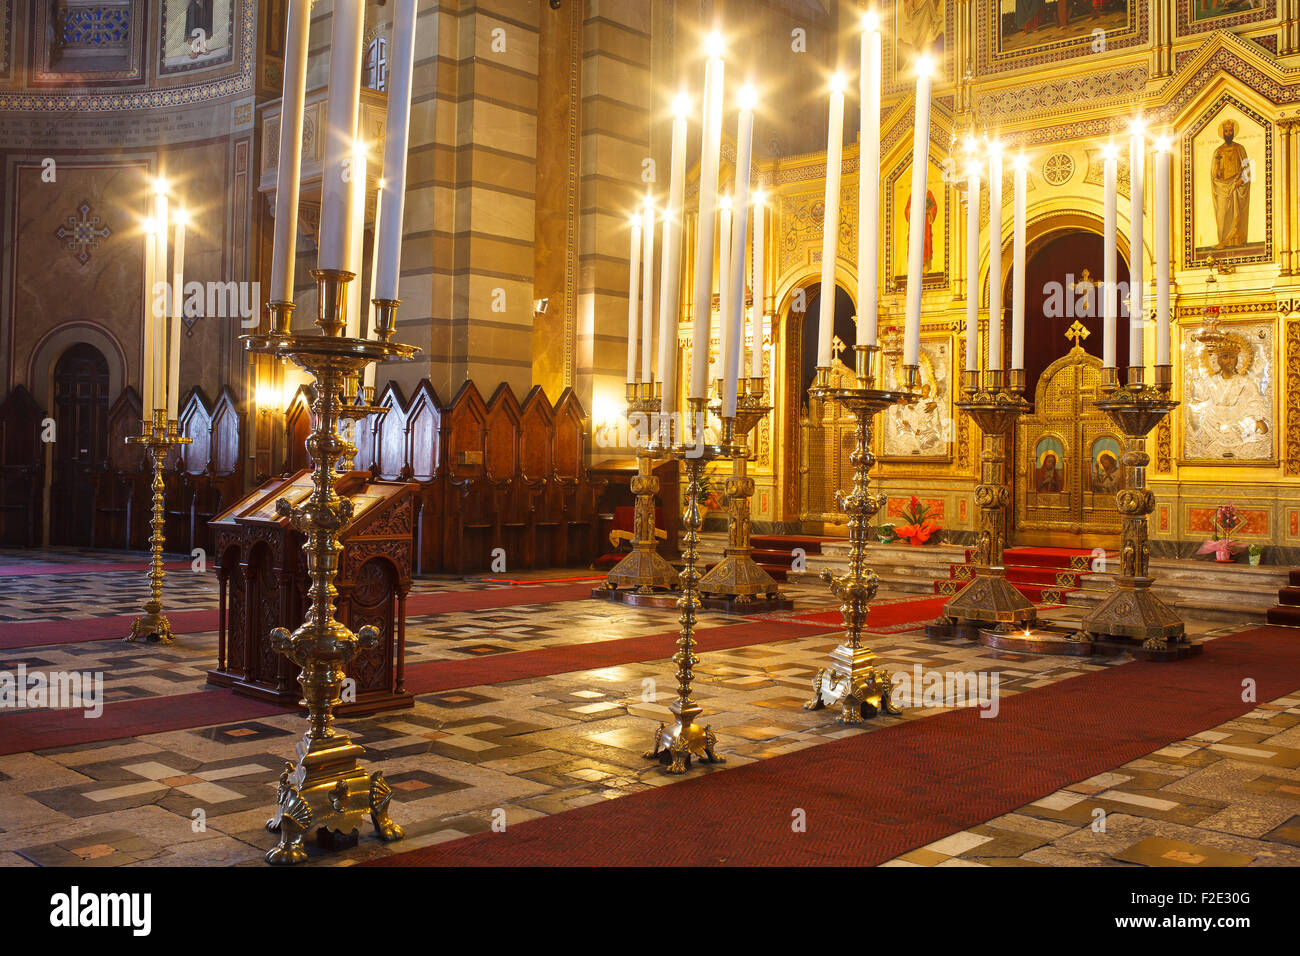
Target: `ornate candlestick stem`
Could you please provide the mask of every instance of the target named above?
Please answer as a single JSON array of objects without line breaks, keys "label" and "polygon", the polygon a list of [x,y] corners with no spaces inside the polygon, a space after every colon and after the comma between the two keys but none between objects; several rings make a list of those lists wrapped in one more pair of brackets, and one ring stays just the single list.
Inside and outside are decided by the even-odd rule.
[{"label": "ornate candlestick stem", "polygon": [[144,445],[151,459],[152,471],[151,561],[149,575],[151,596],[143,606],[144,614],[133,622],[130,633],[124,640],[128,642],[147,640],[167,645],[173,644],[175,639],[169,622],[163,613],[162,589],[165,576],[163,557],[165,540],[165,484],[163,476],[164,461],[170,448],[191,443],[192,439],[179,435],[178,421],[167,419],[166,409],[155,409],[151,420],[143,421],[142,434],[138,436],[127,436],[126,443]]},{"label": "ornate candlestick stem", "polygon": [[[864,723],[864,718],[883,713],[901,713],[891,699],[892,680],[887,671],[877,665],[877,655],[862,643],[862,635],[871,602],[879,586],[877,575],[867,567],[866,553],[871,519],[886,503],[886,496],[871,493],[868,480],[876,458],[871,451],[871,428],[874,417],[883,409],[910,398],[910,391],[876,389],[871,369],[874,347],[857,347],[857,385],[837,388],[830,385],[830,369],[820,367],[809,395],[824,402],[834,400],[854,416],[854,448],[849,458],[854,470],[852,490],[848,494],[836,490],[837,507],[848,516],[849,562],[847,572],[841,575],[823,569],[821,577],[840,600],[845,640],[831,654],[831,666],[819,669],[814,678],[814,696],[803,708],[813,710],[840,704],[837,722],[852,725]],[[907,385],[910,389],[913,376],[909,373]]]},{"label": "ornate candlestick stem", "polygon": [[727,478],[724,488],[729,501],[728,528],[728,543],[722,560],[703,576],[698,586],[704,595],[734,597],[737,603],[749,603],[759,596],[769,599],[781,598],[776,581],[752,559],[750,502],[755,490],[755,482],[747,473],[749,454],[747,436],[771,409],[763,400],[763,378],[744,379],[748,383],[737,402],[737,414],[732,425],[737,452],[732,458],[732,474]]},{"label": "ornate candlestick stem", "polygon": [[[640,445],[637,456],[638,474],[631,479],[630,488],[635,497],[632,544],[632,551],[608,572],[605,587],[611,590],[627,588],[638,594],[651,594],[657,589],[674,589],[678,583],[678,572],[657,551],[655,512],[655,498],[660,490],[660,480],[653,472],[658,443],[645,442]],[[655,393],[657,388],[651,383],[628,383],[628,422],[645,423],[647,435],[659,412],[661,400]]]},{"label": "ornate candlestick stem", "polygon": [[287,763],[280,777],[275,811],[266,828],[279,834],[279,843],[266,854],[268,864],[290,864],[305,861],[304,836],[314,830],[326,849],[342,849],[356,844],[360,819],[368,813],[380,840],[399,840],[404,833],[387,815],[392,792],[380,772],[368,773],[356,763],[365,750],[332,727],[347,664],[362,650],[376,646],[379,634],[374,626],[363,626],[356,635],[335,618],[336,579],[342,547],[338,538],[354,516],[352,500],[338,496],[335,486],[337,463],[346,452],[346,442],[338,435],[346,381],[378,359],[410,359],[419,350],[409,345],[342,337],[349,273],[317,270],[319,313],[316,323],[324,334],[280,333],[244,336],[245,348],[291,360],[313,376],[312,431],[305,444],[313,462],[313,493],[298,507],[280,498],[275,510],[304,535],[309,579],[309,603],[304,622],[291,633],[284,626],[271,630],[270,645],[302,668],[299,678],[308,712],[308,730],[297,746],[297,763]]},{"label": "ornate candlestick stem", "polygon": [[[678,601],[680,629],[676,653],[672,659],[676,665],[677,697],[669,709],[676,718],[671,726],[660,723],[651,749],[644,758],[668,762],[667,773],[682,774],[690,767],[692,758],[707,763],[725,762],[715,753],[716,737],[709,726],[701,726],[697,721],[703,710],[692,698],[693,666],[699,662],[693,651],[693,639],[697,613],[701,603],[698,587],[700,576],[697,569],[699,533],[702,523],[698,500],[701,474],[707,463],[724,452],[723,447],[701,444],[694,445],[682,444],[672,451],[684,465],[687,477],[683,543],[684,568],[680,573],[682,591]],[[693,432],[703,409],[703,399],[690,399]]]},{"label": "ornate candlestick stem", "polygon": [[1155,367],[1155,389],[1145,386],[1141,367],[1129,369],[1129,385],[1124,388],[1115,387],[1093,404],[1107,415],[1126,437],[1126,451],[1123,458],[1126,474],[1126,486],[1116,494],[1117,507],[1123,518],[1120,549],[1121,571],[1109,596],[1082,621],[1082,634],[1090,638],[1118,636],[1139,639],[1147,651],[1164,651],[1170,638],[1177,644],[1186,643],[1185,626],[1177,614],[1149,590],[1153,581],[1149,573],[1148,517],[1155,508],[1155,496],[1146,486],[1146,468],[1150,460],[1145,448],[1146,437],[1179,403],[1167,397],[1172,383],[1171,366]]},{"label": "ornate candlestick stem", "polygon": [[1010,494],[1006,479],[1010,453],[1008,438],[1013,434],[1016,421],[1030,407],[1020,394],[1024,386],[1023,371],[989,370],[986,390],[979,387],[979,372],[964,372],[966,400],[957,402],[957,407],[969,415],[982,430],[981,482],[975,489],[976,502],[980,508],[980,527],[972,581],[944,607],[944,616],[955,625],[977,628],[990,625],[1001,631],[1008,631],[1017,625],[1031,625],[1036,619],[1035,607],[1007,581],[1003,561]]}]

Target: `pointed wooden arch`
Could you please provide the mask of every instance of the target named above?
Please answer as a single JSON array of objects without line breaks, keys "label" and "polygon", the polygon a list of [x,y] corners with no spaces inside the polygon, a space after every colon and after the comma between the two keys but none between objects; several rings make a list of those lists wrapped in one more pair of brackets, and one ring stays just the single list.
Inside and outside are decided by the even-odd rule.
[{"label": "pointed wooden arch", "polygon": [[554,446],[556,438],[555,413],[542,387],[538,385],[532,388],[526,397],[521,410],[520,453],[520,473],[523,478],[533,480],[549,478],[552,474],[555,457]]},{"label": "pointed wooden arch", "polygon": [[467,380],[459,390],[449,406],[444,422],[444,437],[448,474],[454,478],[481,477],[484,473],[484,458],[486,431],[486,406],[477,388],[472,381]]},{"label": "pointed wooden arch", "polygon": [[442,433],[444,413],[442,405],[432,385],[427,378],[421,380],[416,387],[407,410],[407,460],[409,477],[422,481],[431,481],[440,474],[442,443]]},{"label": "pointed wooden arch", "polygon": [[565,388],[553,409],[555,437],[553,447],[552,474],[565,478],[578,478],[584,473],[586,465],[585,454],[586,414],[581,402],[573,388]]},{"label": "pointed wooden arch", "polygon": [[521,421],[521,408],[509,385],[504,382],[497,387],[487,405],[486,426],[487,430],[484,453],[484,472],[490,478],[496,480],[512,479],[518,474],[520,458],[519,454]]}]

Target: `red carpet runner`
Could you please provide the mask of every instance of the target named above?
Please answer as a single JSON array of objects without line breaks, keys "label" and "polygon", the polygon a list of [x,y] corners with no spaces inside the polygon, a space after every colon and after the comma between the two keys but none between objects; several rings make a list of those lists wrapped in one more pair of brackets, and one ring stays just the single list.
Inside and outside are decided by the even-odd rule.
[{"label": "red carpet runner", "polygon": [[[253,700],[224,689],[209,688],[204,691],[105,704],[101,717],[87,720],[80,709],[34,711],[0,716],[0,756],[11,754],[250,719],[284,712],[288,709]],[[407,689],[418,694],[667,658],[675,651],[676,630],[656,634],[580,645],[545,648],[461,660],[433,661],[410,665],[407,670]],[[713,651],[827,633],[827,628],[779,622],[744,622],[742,626],[730,625],[701,629],[697,635],[697,650]]]},{"label": "red carpet runner", "polygon": [[[932,597],[871,606],[865,626],[865,631],[904,630],[922,626],[942,614],[943,606],[952,599],[948,597]],[[802,623],[840,626],[843,620],[841,610],[835,609],[794,613],[793,618]]]},{"label": "red carpet runner", "polygon": [[[588,583],[520,588],[508,587],[474,591],[415,594],[407,599],[407,618],[428,614],[495,609],[522,605],[572,601],[589,597],[592,585]],[[0,626],[0,650],[125,638],[137,614],[65,620],[7,623]],[[216,630],[219,625],[217,610],[166,612],[176,634],[190,634]]]},{"label": "red carpet runner", "polygon": [[[141,577],[146,577],[149,572],[149,556],[143,556],[136,562],[67,562],[20,563],[9,565],[0,564],[0,578],[42,575],[77,574],[91,574],[107,572],[119,572],[138,571]],[[170,573],[193,572],[192,561],[187,560],[164,563],[164,570]]]},{"label": "red carpet runner", "polygon": [[[577,809],[378,860],[364,865],[874,865],[979,823],[1254,709],[1241,700],[1242,678],[1255,679],[1260,702],[1283,696],[1300,688],[1300,654],[1290,633],[1261,628],[1208,643],[1202,656],[1174,663],[1131,662],[1004,698],[997,719],[981,719],[978,709],[963,709],[843,739],[717,773],[696,774],[684,781]],[[806,812],[806,832],[792,832],[792,812]]]}]

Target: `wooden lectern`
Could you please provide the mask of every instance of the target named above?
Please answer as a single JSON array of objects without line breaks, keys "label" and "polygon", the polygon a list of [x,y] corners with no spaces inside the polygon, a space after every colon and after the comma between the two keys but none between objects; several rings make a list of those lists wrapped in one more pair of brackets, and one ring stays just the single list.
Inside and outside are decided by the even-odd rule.
[{"label": "wooden lectern", "polygon": [[[269,632],[276,627],[294,628],[303,621],[309,583],[303,546],[306,538],[275,510],[278,498],[298,505],[312,491],[311,470],[304,469],[288,477],[270,481],[209,522],[217,564],[220,592],[218,661],[215,669],[208,671],[208,682],[254,698],[292,705],[300,701],[297,668],[269,646]],[[371,480],[368,472],[352,472],[338,478],[338,493],[353,500],[354,518],[341,535],[336,605],[338,617],[354,633],[367,623],[381,632],[378,647],[358,653],[346,671],[355,682],[354,695],[335,708],[337,714],[355,716],[414,705],[413,695],[404,689],[405,604],[412,580],[414,499],[412,486],[405,482]]]}]

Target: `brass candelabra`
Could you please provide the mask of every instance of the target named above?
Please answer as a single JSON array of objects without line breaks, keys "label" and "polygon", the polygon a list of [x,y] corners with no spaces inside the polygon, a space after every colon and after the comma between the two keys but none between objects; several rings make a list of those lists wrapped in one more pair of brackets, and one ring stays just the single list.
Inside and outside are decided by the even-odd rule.
[{"label": "brass candelabra", "polygon": [[163,471],[166,455],[171,448],[192,443],[191,438],[180,435],[178,420],[168,420],[166,409],[153,409],[152,418],[143,420],[141,435],[126,437],[126,443],[144,446],[151,459],[152,473],[151,562],[148,576],[150,581],[150,597],[143,606],[144,614],[133,622],[130,633],[124,640],[130,642],[146,640],[168,645],[173,644],[175,640],[169,620],[163,613],[162,591],[165,576],[163,557],[165,538],[165,486]]},{"label": "brass candelabra", "polygon": [[703,399],[689,399],[691,442],[673,446],[672,453],[683,463],[687,477],[685,506],[683,520],[683,569],[680,573],[681,595],[677,602],[680,627],[676,653],[672,659],[676,665],[677,699],[668,707],[675,718],[671,725],[659,724],[652,749],[644,754],[645,758],[668,763],[667,772],[673,774],[686,773],[693,758],[704,763],[722,763],[725,759],[715,754],[716,735],[708,725],[701,726],[698,721],[704,710],[692,698],[693,667],[699,662],[693,651],[695,625],[701,602],[699,589],[698,554],[699,533],[702,523],[698,499],[702,472],[708,462],[735,454],[731,419],[724,419],[723,442],[717,446],[705,442],[703,417],[705,404]]},{"label": "brass candelabra", "polygon": [[1146,437],[1179,403],[1169,397],[1172,383],[1171,365],[1154,366],[1154,387],[1146,386],[1142,366],[1129,367],[1127,386],[1118,386],[1116,369],[1104,369],[1103,396],[1093,404],[1111,419],[1127,439],[1123,463],[1126,473],[1125,485],[1115,496],[1122,519],[1120,560],[1121,569],[1113,590],[1083,621],[1081,631],[1084,638],[1124,637],[1142,640],[1144,650],[1165,651],[1171,639],[1177,644],[1187,643],[1184,624],[1177,614],[1149,590],[1153,581],[1149,573],[1148,518],[1155,508],[1155,495],[1146,486],[1146,468],[1150,459],[1145,449]]},{"label": "brass candelabra", "polygon": [[[742,392],[738,395],[734,429],[737,453],[732,456],[732,472],[725,482],[724,489],[728,499],[728,542],[723,559],[700,579],[699,588],[703,595],[732,597],[739,603],[749,603],[759,596],[773,600],[781,596],[775,580],[752,559],[750,502],[755,490],[755,480],[748,476],[749,447],[746,438],[772,408],[764,402],[764,380],[760,377],[742,379]],[[719,403],[714,409],[720,414],[722,408]]]},{"label": "brass candelabra", "polygon": [[888,672],[877,664],[878,657],[861,641],[870,603],[879,588],[878,576],[868,568],[866,555],[870,521],[886,502],[886,496],[873,494],[869,487],[869,473],[876,460],[871,450],[872,421],[881,410],[910,398],[918,376],[916,368],[905,368],[906,381],[902,389],[876,389],[873,368],[876,346],[856,346],[856,381],[853,386],[835,387],[830,384],[830,368],[819,368],[809,395],[821,401],[834,401],[854,415],[855,443],[849,460],[854,469],[852,491],[836,491],[837,506],[848,518],[849,560],[847,573],[836,575],[827,568],[819,575],[841,601],[844,641],[831,654],[831,665],[818,670],[814,678],[814,697],[803,705],[808,711],[839,705],[838,722],[855,726],[882,712],[896,714],[902,711],[891,700],[892,680]]},{"label": "brass candelabra", "polygon": [[305,621],[291,633],[284,626],[271,630],[270,646],[302,668],[299,679],[308,713],[308,730],[296,747],[297,761],[287,763],[280,777],[275,810],[266,828],[279,834],[279,843],[266,854],[268,864],[293,864],[305,860],[304,836],[315,829],[322,847],[336,851],[356,844],[360,820],[368,813],[380,840],[399,840],[404,832],[387,815],[392,792],[381,772],[367,773],[357,762],[365,750],[333,726],[347,665],[360,650],[377,646],[378,630],[369,624],[354,634],[335,618],[335,579],[342,547],[338,537],[353,517],[353,503],[335,491],[336,466],[347,450],[338,432],[347,380],[376,360],[410,360],[419,349],[390,341],[395,325],[394,308],[380,309],[376,340],[343,337],[348,284],[355,274],[333,270],[315,270],[320,308],[316,323],[322,334],[292,333],[289,327],[289,311],[272,302],[270,334],[244,336],[245,348],[292,361],[311,375],[315,384],[311,407],[313,430],[305,442],[313,463],[313,493],[298,507],[280,498],[275,509],[306,537],[305,549],[310,582]]},{"label": "brass candelabra", "polygon": [[954,625],[972,628],[990,627],[1005,632],[1019,626],[1029,627],[1037,620],[1034,605],[1007,581],[1004,560],[1010,493],[1007,482],[1007,472],[1012,444],[1007,440],[1012,436],[1019,417],[1030,409],[1023,396],[1025,382],[1023,370],[989,370],[982,388],[979,370],[967,370],[963,375],[963,390],[967,398],[955,404],[973,419],[982,431],[981,482],[975,489],[975,500],[980,509],[980,522],[972,580],[944,608],[944,616]]},{"label": "brass candelabra", "polygon": [[360,384],[360,376],[354,372],[345,376],[339,415],[340,422],[347,423],[339,433],[343,443],[343,449],[339,460],[338,471],[342,474],[350,472],[355,468],[355,458],[358,450],[355,441],[355,428],[372,415],[382,417],[388,413],[388,407],[374,404],[374,387]]},{"label": "brass candelabra", "polygon": [[[637,594],[650,594],[658,590],[672,590],[678,586],[678,572],[658,553],[655,516],[655,498],[660,490],[660,481],[653,471],[655,462],[662,447],[655,441],[648,440],[640,444],[637,456],[638,473],[631,480],[630,489],[635,496],[632,543],[632,551],[607,573],[606,587],[610,590],[626,588]],[[645,423],[647,432],[660,414],[661,399],[655,384],[630,382],[627,386],[628,422]]]}]

